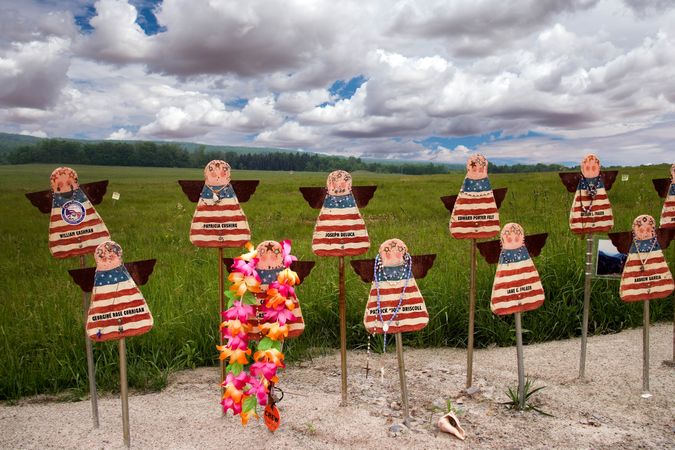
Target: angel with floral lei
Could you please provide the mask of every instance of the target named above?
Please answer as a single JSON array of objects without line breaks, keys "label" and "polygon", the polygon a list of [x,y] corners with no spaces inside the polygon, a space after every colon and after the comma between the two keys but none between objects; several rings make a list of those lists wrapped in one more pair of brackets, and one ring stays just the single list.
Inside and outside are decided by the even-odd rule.
[{"label": "angel with floral lei", "polygon": [[52,192],[52,205],[49,229],[49,248],[53,256],[57,258],[64,258],[92,253],[98,245],[110,239],[109,231],[86,194],[80,187],[77,174],[74,170],[68,167],[58,167],[51,173],[50,180]]},{"label": "angel with floral lei", "polygon": [[449,227],[452,237],[459,239],[477,239],[493,237],[499,233],[499,212],[488,176],[488,161],[482,154],[474,154],[467,160],[467,173],[453,208]]},{"label": "angel with floral lei", "polygon": [[231,184],[230,167],[227,162],[220,160],[213,160],[206,165],[204,171],[205,180],[192,221],[190,231],[190,241],[197,247],[243,247],[250,239],[250,229],[245,214],[241,208],[235,191]]},{"label": "angel with floral lei", "polygon": [[667,192],[665,201],[662,210],[660,218],[660,227],[665,228],[675,228],[675,163],[671,167],[671,182]]},{"label": "angel with floral lei", "polygon": [[[220,352],[220,359],[227,361],[226,376],[221,387],[225,389],[221,403],[224,414],[229,410],[241,417],[242,424],[246,425],[251,416],[258,418],[257,406],[265,407],[266,425],[273,431],[279,425],[279,415],[272,392],[274,386],[279,380],[277,370],[284,367],[283,341],[289,337],[292,325],[297,319],[294,310],[299,308],[294,288],[299,282],[298,274],[289,267],[296,258],[291,255],[290,241],[283,241],[280,254],[284,265],[276,274],[276,280],[263,280],[257,268],[262,256],[266,262],[263,266],[268,267],[278,256],[274,252],[274,244],[270,248],[274,258],[259,254],[260,246],[256,250],[251,243],[245,244],[248,252],[234,259],[228,279],[232,284],[228,292],[228,309],[224,311],[221,332],[226,341],[225,345],[216,347]],[[261,338],[254,353],[251,347],[252,338]],[[264,292],[265,298],[261,304],[257,296]],[[262,313],[261,320],[257,319],[257,309]],[[264,291],[262,281],[266,281]]]},{"label": "angel with floral lei", "polygon": [[593,154],[587,154],[581,163],[581,173],[570,212],[569,221],[571,231],[578,234],[586,234],[610,231],[614,223],[612,209],[606,190],[605,181],[600,170],[600,162],[597,156]]},{"label": "angel with floral lei", "polygon": [[634,221],[632,227],[632,241],[620,282],[620,298],[626,302],[657,299],[667,297],[674,289],[674,282],[657,237],[654,218],[648,215],[640,215]]}]

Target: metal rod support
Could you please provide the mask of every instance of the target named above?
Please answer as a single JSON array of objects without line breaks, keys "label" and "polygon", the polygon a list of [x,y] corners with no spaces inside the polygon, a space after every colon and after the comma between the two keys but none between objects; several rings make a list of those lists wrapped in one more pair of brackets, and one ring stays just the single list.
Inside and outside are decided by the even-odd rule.
[{"label": "metal rod support", "polygon": [[643,303],[643,396],[650,396],[649,389],[649,341],[650,317],[649,300],[645,300]]},{"label": "metal rod support", "polygon": [[586,244],[585,267],[583,316],[582,323],[581,350],[579,370],[579,378],[583,380],[585,377],[586,355],[587,345],[587,338],[589,315],[590,306],[591,286],[592,269],[593,233],[586,234]]},{"label": "metal rod support", "polygon": [[120,378],[120,388],[122,407],[122,412],[123,434],[124,443],[127,448],[130,447],[130,437],[129,416],[128,395],[127,372],[126,349],[126,343],[124,337],[119,340],[119,356]]},{"label": "metal rod support", "polygon": [[522,334],[521,317],[521,313],[517,312],[515,314],[516,343],[518,374],[518,387],[519,409],[523,410],[525,406],[525,376],[523,352]]},{"label": "metal rod support", "polygon": [[339,255],[339,310],[340,332],[340,345],[341,367],[341,397],[342,399],[341,406],[346,406],[348,401],[347,386],[347,356],[346,349],[347,345],[346,332],[346,310],[345,287],[345,278],[344,257]]},{"label": "metal rod support", "polygon": [[[86,355],[88,374],[88,378],[93,424],[94,428],[99,428],[99,419],[97,399],[97,389],[95,375],[95,367],[93,355],[93,347],[92,342],[87,334],[86,327],[87,317],[90,303],[88,294],[82,291],[83,301],[84,320],[85,326],[84,330]],[[80,268],[85,268],[85,255],[80,255]]]},{"label": "metal rod support", "polygon": [[469,304],[469,320],[468,331],[467,354],[467,367],[466,388],[472,387],[472,372],[473,358],[474,336],[475,299],[476,295],[476,254],[477,252],[476,239],[471,239],[471,246],[470,277]]},{"label": "metal rod support", "polygon": [[403,421],[408,427],[410,424],[408,394],[404,358],[403,353],[402,334],[398,333],[395,334],[399,373],[403,411]]}]

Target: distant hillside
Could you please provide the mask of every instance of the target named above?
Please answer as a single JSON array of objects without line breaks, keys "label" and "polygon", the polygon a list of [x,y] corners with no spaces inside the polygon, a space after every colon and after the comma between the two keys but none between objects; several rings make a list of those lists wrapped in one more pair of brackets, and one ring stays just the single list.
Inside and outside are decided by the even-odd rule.
[{"label": "distant hillside", "polygon": [[37,137],[24,135],[4,133],[0,132],[0,155],[5,154],[14,149],[21,146],[28,145],[34,145],[42,139]]}]

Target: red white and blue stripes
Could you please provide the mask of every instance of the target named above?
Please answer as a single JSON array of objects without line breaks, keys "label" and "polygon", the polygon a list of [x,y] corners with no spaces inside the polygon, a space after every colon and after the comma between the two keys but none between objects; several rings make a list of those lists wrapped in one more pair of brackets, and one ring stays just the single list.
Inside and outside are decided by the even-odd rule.
[{"label": "red white and blue stripes", "polygon": [[505,315],[533,310],[541,306],[545,299],[544,291],[539,274],[524,245],[515,250],[502,249],[494,280],[491,297],[491,310],[498,315]]},{"label": "red white and blue stripes", "polygon": [[340,196],[326,195],[325,199],[314,229],[312,244],[312,251],[318,256],[351,256],[363,254],[369,249],[370,243],[364,220],[361,216],[352,193]]},{"label": "red white and blue stripes", "polygon": [[623,271],[620,284],[620,298],[626,302],[657,299],[667,297],[675,289],[673,278],[658,242],[655,237],[651,239],[635,240],[631,246]]},{"label": "red white and blue stripes", "polygon": [[569,221],[571,231],[578,234],[585,234],[602,232],[606,232],[612,229],[614,223],[612,209],[604,184],[601,177],[599,176],[592,178],[584,178],[583,176],[578,185],[570,212]]},{"label": "red white and blue stripes", "polygon": [[205,185],[200,196],[192,221],[190,232],[190,240],[196,247],[243,247],[251,238],[250,231],[247,219],[242,210],[232,186],[229,184],[224,186],[211,186]]},{"label": "red white and blue stripes", "polygon": [[671,183],[662,210],[660,218],[660,227],[667,228],[675,228],[675,183]]},{"label": "red white and blue stripes", "polygon": [[499,213],[490,183],[489,177],[476,180],[466,177],[459,193],[452,212],[449,228],[452,236],[458,239],[478,239],[494,237],[500,232]]}]

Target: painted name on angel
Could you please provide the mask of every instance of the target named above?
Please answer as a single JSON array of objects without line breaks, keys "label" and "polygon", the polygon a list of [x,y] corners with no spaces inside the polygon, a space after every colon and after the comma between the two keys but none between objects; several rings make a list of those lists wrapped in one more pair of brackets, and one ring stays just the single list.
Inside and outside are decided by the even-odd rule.
[{"label": "painted name on angel", "polygon": [[335,237],[353,237],[355,236],[355,232],[329,232],[324,234],[326,238]]},{"label": "painted name on angel", "polygon": [[638,277],[634,278],[634,283],[642,282],[647,281],[661,280],[661,275],[651,275],[653,276],[643,277]]},{"label": "painted name on angel", "polygon": [[203,226],[204,229],[231,228],[237,228],[239,224],[235,223],[205,223]]},{"label": "painted name on angel", "polygon": [[91,320],[94,322],[104,320],[108,320],[108,319],[137,314],[145,312],[145,307],[137,307],[139,308],[134,308],[121,311],[117,311],[93,316]]},{"label": "painted name on angel", "polygon": [[466,216],[459,216],[458,215],[457,220],[461,221],[480,220],[493,220],[495,217],[495,215],[468,215]]},{"label": "painted name on angel", "polygon": [[605,211],[602,211],[586,212],[583,211],[580,213],[581,217],[599,216],[603,216],[605,215]]},{"label": "painted name on angel", "polygon": [[66,238],[74,236],[77,236],[89,233],[93,233],[93,228],[88,228],[82,230],[74,231],[66,233],[59,234],[59,238]]},{"label": "painted name on angel", "polygon": [[[421,311],[423,310],[421,305],[411,305],[400,308],[400,311],[405,312]],[[382,307],[381,310],[382,315],[393,313],[396,309],[396,307]],[[379,315],[378,308],[372,308],[369,310],[369,314],[374,315]]]},{"label": "painted name on angel", "polygon": [[513,294],[515,293],[524,292],[532,290],[532,285],[525,285],[527,286],[523,286],[516,288],[507,289],[507,294]]}]

